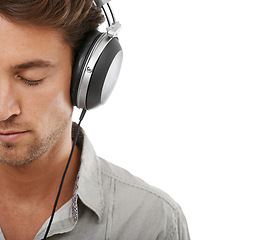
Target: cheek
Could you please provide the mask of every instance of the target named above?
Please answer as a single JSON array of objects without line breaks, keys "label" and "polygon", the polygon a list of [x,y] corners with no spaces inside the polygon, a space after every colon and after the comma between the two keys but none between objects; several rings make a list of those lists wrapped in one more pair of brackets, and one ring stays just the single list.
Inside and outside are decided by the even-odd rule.
[{"label": "cheek", "polygon": [[58,91],[51,98],[50,95],[46,97],[46,99],[43,104],[39,104],[38,110],[37,111],[37,115],[35,114],[33,121],[33,122],[37,122],[36,127],[38,131],[45,132],[48,136],[48,133],[53,131],[57,126],[59,126],[65,122],[68,122],[71,118],[73,110],[73,108],[70,102],[68,102],[67,95],[65,95],[63,91]]},{"label": "cheek", "polygon": [[50,104],[60,105],[62,106],[71,105],[70,94],[70,83],[67,83],[66,85],[63,83],[59,84],[54,84],[48,87],[47,90],[44,95],[45,95],[45,100],[47,105]]},{"label": "cheek", "polygon": [[71,115],[73,109],[70,98],[70,82],[65,84],[64,82],[53,81],[53,84],[48,84],[52,82],[50,81],[47,83],[39,84],[39,86],[34,87],[30,87],[30,93],[26,93],[28,97],[23,99],[27,99],[26,100],[23,105],[25,115],[30,116],[36,121],[43,124],[43,125],[49,123],[53,120],[59,120],[60,117],[67,117]]},{"label": "cheek", "polygon": [[43,107],[45,110],[45,112],[49,112],[49,113],[54,115],[54,116],[59,112],[66,112],[70,113],[71,112],[73,108],[71,103],[70,94],[70,87],[68,87],[69,85],[67,86],[53,86],[52,90],[50,91],[49,89],[48,95],[47,93],[44,99],[45,99],[43,106]]}]

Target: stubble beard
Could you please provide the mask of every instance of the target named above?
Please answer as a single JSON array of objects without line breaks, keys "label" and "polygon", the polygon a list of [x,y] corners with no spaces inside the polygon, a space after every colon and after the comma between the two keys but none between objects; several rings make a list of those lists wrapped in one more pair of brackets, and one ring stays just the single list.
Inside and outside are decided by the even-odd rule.
[{"label": "stubble beard", "polygon": [[[49,135],[42,138],[35,136],[30,142],[23,145],[17,146],[17,144],[7,143],[0,143],[0,162],[12,166],[17,167],[27,165],[29,164],[43,155],[49,150],[50,150],[64,131],[68,125],[71,121],[71,117],[68,119],[64,120],[64,122],[58,126],[54,127],[54,129]],[[33,132],[29,132],[28,134],[33,134]]]}]

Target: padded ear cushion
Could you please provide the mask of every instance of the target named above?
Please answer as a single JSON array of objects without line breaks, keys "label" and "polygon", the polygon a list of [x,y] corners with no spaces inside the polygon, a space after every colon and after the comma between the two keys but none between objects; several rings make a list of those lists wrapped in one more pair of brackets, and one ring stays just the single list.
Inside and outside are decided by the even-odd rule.
[{"label": "padded ear cushion", "polygon": [[73,106],[77,106],[77,95],[80,81],[85,71],[84,70],[85,64],[93,47],[98,39],[102,33],[96,30],[87,33],[83,42],[83,44],[77,56],[76,57],[76,61],[75,61],[72,73],[71,84],[71,101],[73,105]]}]

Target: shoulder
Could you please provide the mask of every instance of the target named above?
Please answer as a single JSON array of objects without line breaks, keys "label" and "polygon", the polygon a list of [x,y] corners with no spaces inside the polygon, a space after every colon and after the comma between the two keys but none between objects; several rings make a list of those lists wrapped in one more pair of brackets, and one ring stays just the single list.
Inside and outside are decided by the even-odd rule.
[{"label": "shoulder", "polygon": [[103,159],[101,159],[101,169],[102,175],[103,175],[112,179],[123,185],[126,189],[127,190],[132,192],[137,191],[142,195],[146,195],[146,196],[151,198],[155,201],[159,200],[160,203],[164,203],[166,204],[175,211],[179,209],[180,209],[180,207],[177,202],[173,200],[170,196],[161,190],[157,188],[150,185],[141,179],[131,174],[131,173],[124,169],[111,163],[110,163]]},{"label": "shoulder", "polygon": [[[114,194],[114,203],[116,204],[115,209],[118,215],[121,215],[121,219],[127,218],[129,222],[134,218],[136,223],[138,222],[144,228],[153,229],[154,224],[154,231],[159,231],[155,234],[164,235],[164,239],[189,239],[185,217],[179,204],[163,191],[148,184],[141,179],[133,175],[124,169],[117,166],[102,159],[101,160],[101,171],[104,187],[105,196],[113,190]],[[180,238],[183,233],[184,237]]]}]

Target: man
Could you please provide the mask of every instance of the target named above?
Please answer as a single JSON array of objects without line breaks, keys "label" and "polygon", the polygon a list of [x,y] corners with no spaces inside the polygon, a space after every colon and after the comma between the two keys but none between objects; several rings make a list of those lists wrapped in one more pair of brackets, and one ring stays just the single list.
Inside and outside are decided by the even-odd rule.
[{"label": "man", "polygon": [[[28,0],[20,1],[6,0],[0,2],[0,190],[0,239],[15,240],[43,239],[45,234],[62,175],[71,150],[75,129],[72,119],[73,108],[70,96],[70,83],[73,64],[82,39],[91,30],[96,29],[103,20],[100,9],[92,5],[92,1],[86,0]],[[171,239],[188,240],[189,236],[185,218],[178,204],[164,193],[148,185],[122,169],[111,164],[96,156],[94,151],[83,130],[81,130],[77,142],[63,186],[48,237],[52,239],[131,239],[136,240]]]}]

